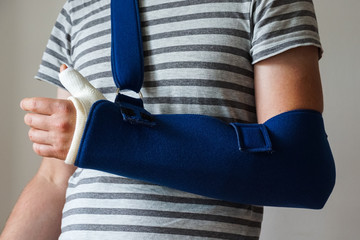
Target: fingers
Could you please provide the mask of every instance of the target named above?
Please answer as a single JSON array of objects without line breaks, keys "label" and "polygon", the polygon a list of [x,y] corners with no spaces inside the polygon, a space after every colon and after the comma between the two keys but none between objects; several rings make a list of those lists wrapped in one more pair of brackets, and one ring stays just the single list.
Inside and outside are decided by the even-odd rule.
[{"label": "fingers", "polygon": [[68,100],[60,99],[38,98],[26,98],[21,103],[21,109],[32,112],[26,114],[23,121],[31,128],[29,132],[29,137],[33,144],[33,150],[39,155],[43,157],[50,157],[62,159],[65,159],[72,140],[75,127],[76,117],[76,110],[72,102]]},{"label": "fingers", "polygon": [[73,105],[71,101],[66,100],[62,99],[57,99],[47,98],[35,97],[33,98],[26,98],[21,101],[20,106],[23,110],[32,112],[44,115],[51,115],[55,113],[73,113],[75,110]]},{"label": "fingers", "polygon": [[35,98],[26,98],[21,101],[20,106],[24,111],[29,111],[34,112],[39,114],[48,115],[52,115],[50,114],[54,113],[54,99],[37,97],[33,97]]},{"label": "fingers", "polygon": [[29,137],[29,138],[33,143],[47,145],[52,145],[51,137],[50,136],[49,131],[45,131],[33,128],[31,128],[28,133]]},{"label": "fingers", "polygon": [[34,143],[33,146],[33,151],[40,156],[47,157],[51,157],[49,156],[53,155],[53,151],[51,146],[50,145],[46,145]]},{"label": "fingers", "polygon": [[51,157],[61,159],[65,159],[72,140],[72,134],[68,133],[62,133],[54,131],[47,131],[31,128],[28,134],[30,139],[33,143],[33,150],[39,155],[43,157]]},{"label": "fingers", "polygon": [[75,125],[74,127],[75,121],[75,115],[71,117],[58,115],[52,115],[50,116],[46,115],[42,115],[34,113],[29,113],[25,115],[24,120],[25,124],[32,128],[45,131],[51,131],[64,135],[67,133],[71,133],[74,131]]},{"label": "fingers", "polygon": [[64,151],[58,151],[60,150],[54,147],[55,146],[40,144],[34,143],[33,146],[33,151],[40,156],[44,157],[48,157],[55,158],[63,160],[66,158],[66,152]]},{"label": "fingers", "polygon": [[24,120],[25,124],[31,127],[32,128],[48,131],[47,130],[53,129],[52,128],[53,123],[48,115],[42,115],[34,113],[29,113],[25,115]]},{"label": "fingers", "polygon": [[27,111],[33,111],[25,115],[24,120],[25,124],[31,127],[38,129],[45,130],[49,130],[57,128],[61,132],[67,131],[69,127],[74,121],[76,109],[74,107],[71,101],[67,100],[54,99],[38,98],[33,98],[33,100],[29,99],[24,99],[21,104],[23,109]]},{"label": "fingers", "polygon": [[30,139],[33,143],[33,149],[35,153],[43,157],[51,157],[60,159],[64,160],[66,158],[68,150],[70,144],[69,139],[71,140],[71,136],[66,136],[58,134],[54,134],[54,132],[49,131],[45,131],[31,128],[28,134]]},{"label": "fingers", "polygon": [[[40,156],[65,160],[67,153],[72,141],[76,118],[76,109],[71,101],[63,99],[57,99],[36,97],[34,98],[26,98],[21,101],[20,106],[23,110],[31,112],[25,115],[24,121],[30,128],[28,135],[30,140],[33,142],[33,151]],[[66,64],[60,67],[60,72],[65,71],[67,68]]]}]

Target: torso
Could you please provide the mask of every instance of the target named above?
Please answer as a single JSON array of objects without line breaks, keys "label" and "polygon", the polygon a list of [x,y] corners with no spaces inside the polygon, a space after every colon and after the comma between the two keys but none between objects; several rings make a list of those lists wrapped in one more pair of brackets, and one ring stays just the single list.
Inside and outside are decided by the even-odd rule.
[{"label": "torso", "polygon": [[[184,2],[153,0],[140,2],[145,66],[145,76],[143,90],[145,108],[155,114],[180,113],[202,114],[217,117],[225,121],[256,122],[253,83],[253,70],[249,53],[250,45],[249,1],[198,1]],[[261,207],[230,203],[207,198],[163,187],[132,180],[94,170],[78,169],[69,182],[66,204],[63,211],[62,232],[60,239],[219,239],[258,239],[263,211]],[[101,90],[109,100],[114,100],[115,90],[111,72],[110,50],[110,0],[92,1],[88,6],[81,6],[80,1],[72,1],[70,13],[73,26],[71,32],[71,60],[73,67],[81,72],[93,85]]]}]

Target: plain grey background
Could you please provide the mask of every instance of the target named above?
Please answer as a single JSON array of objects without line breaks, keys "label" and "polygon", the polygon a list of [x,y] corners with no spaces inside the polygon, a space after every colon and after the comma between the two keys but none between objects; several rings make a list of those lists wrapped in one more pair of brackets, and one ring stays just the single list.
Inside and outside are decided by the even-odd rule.
[{"label": "plain grey background", "polygon": [[[356,0],[314,0],[317,14],[322,42],[325,52],[320,62],[325,102],[324,118],[337,167],[337,182],[333,193],[324,209],[320,211],[279,208],[266,208],[261,240],[355,240],[360,238],[360,163],[358,153],[360,149],[360,129],[359,125],[360,117],[360,84],[359,80],[360,72],[360,53],[359,49],[360,39],[358,12],[360,8],[360,2]],[[22,98],[32,96],[55,97],[57,88],[48,84],[33,80],[53,24],[65,0],[40,0],[32,1],[10,0],[0,0],[0,70],[1,84],[0,105],[1,109],[0,140],[0,151],[1,155],[0,170],[0,229],[2,229],[11,210],[23,188],[35,173],[40,163],[40,158],[33,153],[31,144],[27,137],[28,128],[23,123],[24,112],[19,108],[19,103]]]}]

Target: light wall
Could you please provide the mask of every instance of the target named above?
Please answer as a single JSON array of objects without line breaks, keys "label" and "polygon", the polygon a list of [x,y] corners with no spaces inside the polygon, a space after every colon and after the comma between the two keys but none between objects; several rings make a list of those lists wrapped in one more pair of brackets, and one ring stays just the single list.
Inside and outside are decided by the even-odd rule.
[{"label": "light wall", "polygon": [[12,0],[0,0],[0,107],[1,111],[0,126],[0,225],[0,232],[3,227],[8,216],[15,202],[25,185],[35,173],[40,163],[40,157],[36,156],[32,151],[32,146],[27,137],[27,133],[28,129],[23,122],[24,112],[19,108],[19,103],[22,98],[31,96],[56,97],[56,88],[47,84],[34,80],[33,76],[35,75],[41,60],[41,57],[44,50],[57,16],[65,0],[38,0],[34,1]]},{"label": "light wall", "polygon": [[[320,64],[321,68],[325,101],[325,110],[324,115],[327,131],[336,161],[337,169],[337,183],[333,193],[324,209],[320,211],[274,208],[266,208],[261,240],[351,240],[359,239],[360,231],[360,173],[360,159],[357,152],[360,148],[360,129],[359,125],[360,117],[360,77],[359,49],[360,39],[358,12],[360,5],[359,0],[346,0],[346,2],[337,0],[314,0],[317,13],[322,41],[325,52]],[[27,138],[28,129],[23,123],[23,113],[18,106],[21,99],[28,96],[39,96],[54,97],[56,91],[53,86],[33,80],[52,27],[64,1],[44,0],[31,1],[13,0],[0,0],[0,92],[1,123],[0,128],[0,228],[1,230],[18,196],[28,180],[34,175],[41,160],[32,152],[31,145]]]}]

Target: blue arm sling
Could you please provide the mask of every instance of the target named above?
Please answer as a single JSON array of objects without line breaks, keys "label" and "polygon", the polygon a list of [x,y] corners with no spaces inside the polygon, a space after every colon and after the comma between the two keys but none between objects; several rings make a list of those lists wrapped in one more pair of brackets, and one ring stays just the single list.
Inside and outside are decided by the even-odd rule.
[{"label": "blue arm sling", "polygon": [[[81,141],[75,165],[79,167],[99,170],[149,182],[213,198],[246,204],[319,209],[323,207],[332,191],[335,181],[335,170],[334,161],[325,131],[322,115],[318,112],[310,110],[296,110],[280,114],[270,119],[263,124],[248,124],[234,123],[228,124],[212,117],[200,115],[152,115],[143,108],[142,101],[119,94],[114,102],[103,100],[98,101],[92,106]],[[111,3],[112,39],[112,71],[117,86],[122,89],[130,89],[139,93],[143,79],[143,64],[142,45],[137,2],[133,0],[113,1]]]}]

